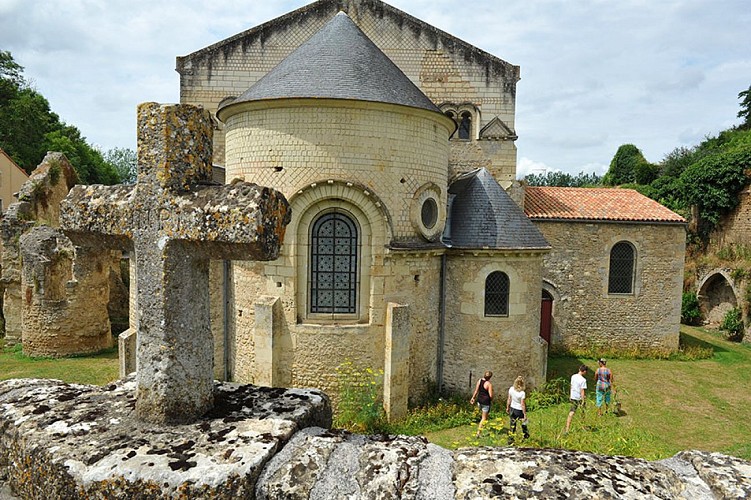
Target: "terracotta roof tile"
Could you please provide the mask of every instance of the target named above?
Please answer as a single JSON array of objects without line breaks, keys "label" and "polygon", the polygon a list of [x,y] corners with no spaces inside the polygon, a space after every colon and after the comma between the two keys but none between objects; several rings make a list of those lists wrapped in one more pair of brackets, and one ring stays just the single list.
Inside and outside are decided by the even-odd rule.
[{"label": "terracotta roof tile", "polygon": [[526,187],[525,196],[525,214],[533,220],[557,219],[649,222],[668,223],[686,223],[685,219],[657,202],[631,189],[609,188]]}]

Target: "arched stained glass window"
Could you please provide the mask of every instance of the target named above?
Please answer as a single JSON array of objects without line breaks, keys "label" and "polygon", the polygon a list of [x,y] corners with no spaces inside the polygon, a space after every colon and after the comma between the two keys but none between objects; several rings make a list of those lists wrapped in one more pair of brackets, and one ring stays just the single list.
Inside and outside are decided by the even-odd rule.
[{"label": "arched stained glass window", "polygon": [[508,275],[500,271],[496,271],[489,274],[485,283],[485,301],[484,316],[508,316],[509,312],[509,293],[510,287]]},{"label": "arched stained glass window", "polygon": [[340,212],[328,212],[315,219],[311,228],[310,263],[309,279],[310,285],[309,304],[311,313],[352,314],[357,313],[357,292],[359,283],[358,270],[358,229],[352,218]]},{"label": "arched stained glass window", "polygon": [[634,248],[629,242],[621,241],[614,245],[610,253],[609,278],[608,293],[617,294],[628,294],[633,293],[634,274],[635,252]]}]

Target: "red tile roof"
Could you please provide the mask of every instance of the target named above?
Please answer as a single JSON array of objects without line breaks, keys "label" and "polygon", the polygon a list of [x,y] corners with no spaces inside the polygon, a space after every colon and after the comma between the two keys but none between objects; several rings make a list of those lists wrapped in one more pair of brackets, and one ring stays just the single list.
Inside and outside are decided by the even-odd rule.
[{"label": "red tile roof", "polygon": [[534,220],[558,219],[648,222],[669,223],[686,223],[685,219],[657,202],[631,189],[609,188],[528,187],[525,193],[525,214]]}]

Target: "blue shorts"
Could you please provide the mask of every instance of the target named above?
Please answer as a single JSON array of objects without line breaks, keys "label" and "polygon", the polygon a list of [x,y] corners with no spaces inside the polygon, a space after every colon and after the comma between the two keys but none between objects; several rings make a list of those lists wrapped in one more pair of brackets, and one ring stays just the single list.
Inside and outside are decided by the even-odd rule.
[{"label": "blue shorts", "polygon": [[601,407],[604,399],[605,404],[609,405],[611,401],[611,393],[610,388],[606,390],[596,390],[596,406]]},{"label": "blue shorts", "polygon": [[477,402],[477,404],[481,412],[489,414],[491,405],[482,405],[481,403]]}]

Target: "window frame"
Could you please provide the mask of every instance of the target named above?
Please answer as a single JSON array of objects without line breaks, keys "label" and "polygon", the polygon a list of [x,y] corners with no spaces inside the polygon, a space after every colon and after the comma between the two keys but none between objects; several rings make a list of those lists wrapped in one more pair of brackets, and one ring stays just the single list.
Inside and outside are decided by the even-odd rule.
[{"label": "window frame", "polygon": [[[636,248],[630,241],[624,240],[620,240],[611,247],[608,260],[608,270],[607,293],[611,295],[629,296],[635,294],[636,271],[637,265],[637,253]],[[614,252],[618,251],[623,248],[627,248],[630,252],[630,258],[626,259],[619,256],[614,261]],[[630,265],[630,272],[628,278],[625,272],[620,272],[620,269],[615,269],[616,273],[614,273],[614,264],[621,266]],[[628,282],[628,291],[623,291],[619,288]],[[626,260],[630,260],[630,264],[623,264]]]},{"label": "window frame", "polygon": [[[487,275],[484,282],[484,294],[483,317],[510,317],[510,295],[511,283],[510,278],[505,271],[495,270]],[[499,303],[494,305],[500,306],[501,312],[488,311],[491,304],[490,297],[500,297]],[[489,292],[489,285],[491,285],[491,278],[499,277],[502,280],[500,284],[496,283],[492,283],[495,287],[500,287],[500,292]]]}]

